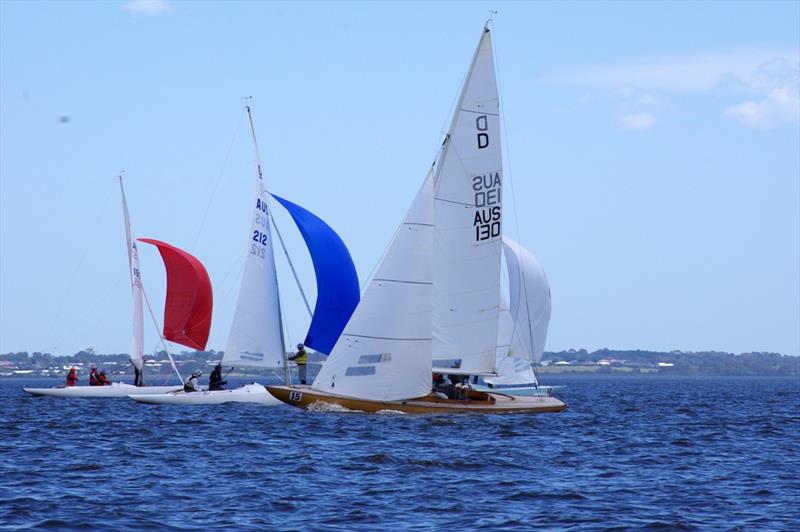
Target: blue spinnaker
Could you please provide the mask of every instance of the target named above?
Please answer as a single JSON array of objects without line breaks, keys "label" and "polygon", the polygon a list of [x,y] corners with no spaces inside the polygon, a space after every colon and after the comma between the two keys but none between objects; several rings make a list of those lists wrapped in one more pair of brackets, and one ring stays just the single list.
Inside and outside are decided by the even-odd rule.
[{"label": "blue spinnaker", "polygon": [[344,329],[360,299],[359,283],[354,265],[348,249],[336,232],[321,219],[309,211],[298,205],[276,195],[271,195],[289,212],[300,231],[310,252],[315,271],[317,290],[317,299],[311,323],[304,344],[319,352],[330,354],[336,342]]}]

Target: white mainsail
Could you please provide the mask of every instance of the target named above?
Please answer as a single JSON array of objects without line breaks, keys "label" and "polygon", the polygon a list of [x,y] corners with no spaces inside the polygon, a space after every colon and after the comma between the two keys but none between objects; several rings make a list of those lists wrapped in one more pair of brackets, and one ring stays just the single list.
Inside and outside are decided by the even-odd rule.
[{"label": "white mainsail", "polygon": [[432,271],[433,290],[432,311],[432,356],[434,361],[461,359],[460,370],[476,373],[494,372],[499,308],[502,220],[502,167],[500,142],[499,101],[496,83],[490,31],[485,28],[475,54],[455,111],[434,186],[434,229]]},{"label": "white mainsail", "polygon": [[133,298],[132,345],[130,360],[139,371],[143,370],[144,360],[144,345],[142,284],[140,275],[138,251],[135,239],[133,239],[128,208],[122,178],[119,176],[122,199],[125,229]]},{"label": "white mainsail", "polygon": [[503,244],[508,272],[510,301],[509,309],[501,311],[497,343],[497,377],[484,379],[493,384],[520,384],[537,383],[532,365],[540,361],[545,348],[551,312],[551,293],[545,273],[536,259],[529,251],[508,237],[503,237]]},{"label": "white mainsail", "polygon": [[248,250],[235,313],[223,358],[223,362],[228,365],[279,368],[284,367],[284,346],[277,279],[270,227],[270,216],[266,190],[262,176],[261,165],[254,133],[253,134],[257,166],[256,201],[253,205],[251,226],[248,235]]},{"label": "white mainsail", "polygon": [[394,400],[423,396],[431,391],[431,260],[433,240],[433,179],[431,171],[413,202],[386,253],[337,343],[312,385],[315,389],[347,396],[375,400]]}]

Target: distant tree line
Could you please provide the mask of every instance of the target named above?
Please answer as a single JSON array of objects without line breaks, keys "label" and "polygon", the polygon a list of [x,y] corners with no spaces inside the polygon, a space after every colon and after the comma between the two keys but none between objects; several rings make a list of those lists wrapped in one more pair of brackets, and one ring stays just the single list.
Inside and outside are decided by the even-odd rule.
[{"label": "distant tree line", "polygon": [[659,367],[659,373],[721,375],[800,375],[800,357],[768,352],[754,352],[738,354],[717,351],[687,352],[678,351],[664,352],[637,350],[616,350],[604,348],[590,353],[584,349],[545,353],[543,358],[555,362],[562,361],[583,364],[595,364],[601,360],[611,360],[624,361],[624,365],[629,366],[653,367],[660,362],[673,364],[673,367]]},{"label": "distant tree line", "polygon": [[[756,352],[737,354],[712,351],[701,352],[625,350],[602,349],[590,352],[584,349],[544,353],[543,359],[552,363],[562,361],[574,364],[595,364],[602,359],[623,362],[625,366],[654,367],[660,362],[673,364],[673,367],[659,367],[660,374],[749,375],[800,375],[800,357],[766,352]],[[91,348],[85,348],[72,355],[61,356],[38,352],[21,352],[0,354],[0,363],[9,362],[21,369],[43,369],[79,363],[104,365],[114,361],[119,370],[123,371],[129,361],[129,354],[98,354]],[[182,371],[206,368],[209,361],[220,361],[223,355],[223,351],[184,351],[172,355]],[[163,361],[167,359],[167,353],[162,351],[145,357],[145,359]],[[312,353],[311,363],[323,361],[325,356]],[[162,365],[158,373],[169,373],[172,369],[167,365]],[[263,372],[247,369],[247,373],[258,374]]]}]

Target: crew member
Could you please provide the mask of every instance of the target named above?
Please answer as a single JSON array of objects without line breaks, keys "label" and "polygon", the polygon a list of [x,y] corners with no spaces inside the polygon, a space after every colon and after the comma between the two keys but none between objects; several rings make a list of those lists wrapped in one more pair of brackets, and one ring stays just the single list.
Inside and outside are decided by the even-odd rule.
[{"label": "crew member", "polygon": [[222,380],[222,365],[220,361],[215,367],[212,371],[209,378],[209,390],[223,390],[225,385],[227,381]]},{"label": "crew member", "polygon": [[98,385],[98,374],[97,369],[95,365],[93,365],[90,372],[89,381],[90,386],[94,386]]},{"label": "crew member", "polygon": [[97,385],[103,386],[110,385],[112,384],[110,380],[106,377],[106,373],[103,369],[103,371],[101,371],[97,377]]},{"label": "crew member", "polygon": [[134,366],[134,370],[135,374],[134,379],[134,386],[141,387],[139,386],[144,386],[143,379],[143,374],[142,369],[139,369],[136,365],[132,363]]},{"label": "crew member", "polygon": [[297,351],[295,355],[289,358],[297,364],[300,383],[304,385],[307,384],[307,364],[308,358],[307,353],[303,344],[298,342],[297,347]]},{"label": "crew member", "polygon": [[66,378],[66,386],[71,387],[71,386],[75,386],[77,382],[79,379],[77,376],[75,367],[71,367]]},{"label": "crew member", "polygon": [[191,392],[200,391],[199,382],[198,380],[202,373],[200,370],[195,370],[191,375],[184,385],[184,392]]}]

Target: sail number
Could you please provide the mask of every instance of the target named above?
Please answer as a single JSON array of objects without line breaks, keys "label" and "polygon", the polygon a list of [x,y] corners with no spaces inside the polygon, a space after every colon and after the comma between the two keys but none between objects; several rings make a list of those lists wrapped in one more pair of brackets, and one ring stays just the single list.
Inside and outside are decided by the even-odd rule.
[{"label": "sail number", "polygon": [[501,181],[499,172],[490,172],[490,173],[473,177],[472,182],[475,209],[473,223],[476,241],[481,241],[500,236],[502,211],[501,206]]},{"label": "sail number", "polygon": [[478,149],[483,149],[489,146],[488,125],[488,120],[486,115],[481,115],[476,118],[476,129],[478,130],[477,137]]}]

